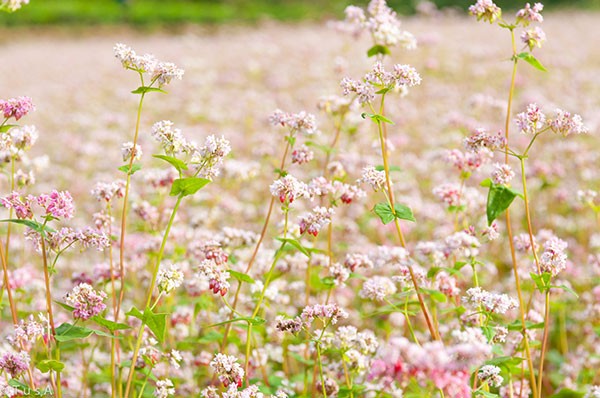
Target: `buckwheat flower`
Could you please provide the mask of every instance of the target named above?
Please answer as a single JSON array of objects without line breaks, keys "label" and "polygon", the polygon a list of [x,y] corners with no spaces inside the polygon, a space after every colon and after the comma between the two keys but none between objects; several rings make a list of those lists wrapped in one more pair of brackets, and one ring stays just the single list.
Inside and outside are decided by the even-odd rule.
[{"label": "buckwheat flower", "polygon": [[567,260],[567,255],[563,252],[568,248],[568,243],[556,237],[553,237],[544,243],[544,251],[540,257],[539,261],[541,270],[544,272],[548,272],[555,276],[560,272],[566,268]]},{"label": "buckwheat flower", "polygon": [[490,387],[500,387],[503,381],[503,377],[500,374],[501,370],[499,367],[492,365],[485,365],[478,369],[478,375],[479,379],[483,382],[487,382]]},{"label": "buckwheat flower", "polygon": [[8,134],[8,139],[3,146],[8,145],[5,149],[9,151],[13,156],[21,156],[23,152],[29,149],[36,143],[39,136],[38,132],[36,127],[32,125],[28,125],[20,127],[15,127],[10,130]]},{"label": "buckwheat flower", "polygon": [[[10,398],[15,397],[23,395],[22,394],[20,390],[7,384],[4,380],[0,380],[0,396]],[[0,8],[1,10],[1,5]]]},{"label": "buckwheat flower", "polygon": [[479,128],[470,136],[464,139],[464,145],[466,149],[473,152],[477,152],[485,148],[492,151],[504,148],[506,144],[506,140],[504,136],[500,133],[493,135],[488,134],[484,128]]},{"label": "buckwheat flower", "polygon": [[495,4],[490,0],[478,0],[475,5],[470,6],[468,10],[470,14],[476,17],[478,21],[481,20],[491,23],[495,22],[497,19],[501,18],[501,9]]},{"label": "buckwheat flower", "polygon": [[58,191],[54,190],[49,194],[42,194],[37,197],[36,201],[38,205],[45,209],[46,215],[50,215],[57,218],[63,218],[68,219],[73,217],[74,213],[74,205],[72,195],[67,191]]},{"label": "buckwheat flower", "polygon": [[30,195],[24,198],[17,192],[13,192],[6,196],[0,198],[0,203],[5,207],[9,209],[13,209],[17,218],[20,219],[31,219],[33,216],[32,207],[31,209],[32,204],[36,199]]},{"label": "buckwheat flower", "polygon": [[123,160],[127,162],[131,160],[132,156],[134,161],[140,159],[142,155],[142,150],[140,145],[138,144],[135,145],[135,150],[133,147],[133,142],[127,142],[122,144],[121,149],[122,156]]},{"label": "buckwheat flower", "polygon": [[460,191],[460,187],[456,184],[449,183],[445,183],[440,185],[433,188],[432,193],[442,201],[448,206],[458,206],[460,202],[461,195]]},{"label": "buckwheat flower", "polygon": [[514,178],[515,174],[510,166],[506,164],[502,164],[496,163],[492,172],[492,179],[495,184],[506,185]]},{"label": "buckwheat flower", "polygon": [[302,321],[299,317],[296,317],[291,319],[287,319],[282,316],[276,316],[275,329],[282,332],[288,332],[294,334],[296,334],[300,332],[303,326]]},{"label": "buckwheat flower", "polygon": [[311,325],[315,318],[320,318],[325,324],[330,322],[333,326],[341,319],[346,319],[349,315],[346,311],[341,308],[336,304],[314,304],[316,305],[311,305],[304,308],[300,316],[300,317],[307,328]]},{"label": "buckwheat flower", "polygon": [[528,26],[530,22],[539,22],[539,23],[543,22],[543,16],[540,14],[543,9],[543,4],[539,3],[535,3],[533,7],[530,6],[530,3],[526,3],[525,7],[519,10],[516,15],[517,23],[521,23],[524,26]]},{"label": "buckwheat flower", "polygon": [[11,375],[12,378],[16,378],[28,370],[29,366],[30,359],[28,354],[24,352],[20,352],[16,353],[12,352],[4,352],[0,358],[0,370],[1,370]]},{"label": "buckwheat flower", "polygon": [[170,83],[173,79],[177,80],[181,80],[184,74],[184,70],[177,67],[174,63],[168,62],[159,62],[152,71],[152,75],[151,80],[157,82],[159,87],[163,86]]},{"label": "buckwheat flower", "polygon": [[214,260],[210,259],[204,259],[198,266],[198,273],[208,279],[209,283],[209,287],[211,291],[215,294],[219,294],[223,296],[226,294],[230,287],[228,280],[230,277],[230,273],[220,268]]},{"label": "buckwheat flower", "polygon": [[156,388],[153,395],[154,396],[158,398],[167,398],[174,395],[175,391],[173,383],[170,379],[166,379],[162,380],[158,380],[156,383]]},{"label": "buckwheat flower", "polygon": [[543,42],[546,41],[546,35],[544,31],[538,27],[534,27],[536,28],[526,30],[522,33],[520,37],[523,43],[529,47],[530,51],[535,47],[541,48]]},{"label": "buckwheat flower", "polygon": [[333,279],[334,285],[338,286],[345,282],[345,281],[349,279],[350,275],[350,271],[342,264],[337,262],[333,262],[327,269],[329,274]]},{"label": "buckwheat flower", "polygon": [[376,168],[372,166],[368,166],[363,168],[361,178],[356,182],[362,183],[366,183],[370,185],[375,192],[377,192],[383,188],[386,183],[385,171],[381,170],[382,171],[376,170]]},{"label": "buckwheat flower", "polygon": [[575,134],[588,133],[588,129],[583,123],[581,116],[577,114],[572,114],[566,111],[560,109],[556,109],[556,114],[554,118],[547,121],[550,127],[555,133],[559,133],[566,137],[571,134]]},{"label": "buckwheat flower", "polygon": [[337,397],[339,392],[340,388],[336,380],[326,375],[321,381],[320,377],[316,383],[316,390],[321,391],[325,390],[326,396],[331,397]]},{"label": "buckwheat flower", "polygon": [[137,59],[137,55],[134,50],[130,47],[122,43],[116,43],[113,49],[116,57],[122,64],[125,69],[131,69],[135,68],[136,63]]},{"label": "buckwheat flower", "polygon": [[13,334],[8,337],[8,339],[14,347],[22,347],[26,350],[29,351],[40,337],[42,337],[45,331],[42,325],[34,319],[33,315],[30,315],[26,320],[22,319],[19,322],[15,327]]},{"label": "buckwheat flower", "polygon": [[299,165],[304,164],[310,162],[314,157],[314,152],[309,149],[306,145],[303,145],[299,148],[295,149],[292,153],[292,163],[301,164]]},{"label": "buckwheat flower", "polygon": [[35,106],[34,106],[31,98],[26,96],[20,96],[20,97],[8,99],[9,100],[0,100],[0,111],[6,119],[13,117],[18,120],[30,112],[35,110]]},{"label": "buckwheat flower", "polygon": [[185,147],[186,143],[180,129],[174,128],[174,123],[168,120],[163,120],[153,124],[151,134],[157,142],[159,142],[166,153],[178,153],[181,149]]},{"label": "buckwheat flower", "polygon": [[525,134],[532,135],[536,133],[543,127],[546,120],[545,115],[541,111],[537,104],[533,103],[527,106],[526,112],[519,113],[516,117],[515,121],[517,125],[521,132]]},{"label": "buckwheat flower", "polygon": [[306,184],[298,180],[294,177],[289,174],[283,177],[282,177],[275,181],[271,184],[270,189],[271,194],[279,199],[281,203],[292,203],[296,199],[304,196],[308,196],[308,190]]},{"label": "buckwheat flower", "polygon": [[230,385],[241,387],[244,376],[244,371],[241,365],[237,363],[237,359],[233,356],[217,353],[210,363],[210,367],[214,370],[221,382],[226,388]]},{"label": "buckwheat flower", "polygon": [[308,195],[311,201],[316,197],[323,197],[329,194],[333,191],[333,184],[329,180],[322,176],[313,178],[307,185],[307,189]]},{"label": "buckwheat flower", "polygon": [[344,265],[352,272],[355,272],[356,269],[361,268],[370,269],[374,267],[374,265],[370,258],[366,255],[357,253],[348,253],[344,261]]},{"label": "buckwheat flower", "polygon": [[345,184],[340,181],[336,180],[332,182],[332,188],[337,198],[338,196],[342,203],[347,204],[351,203],[357,199],[362,198],[366,196],[366,192],[355,185]]},{"label": "buckwheat flower", "polygon": [[363,83],[346,77],[342,80],[340,84],[343,90],[343,95],[348,95],[351,93],[355,93],[358,97],[358,101],[362,104],[372,102],[375,98],[375,91],[374,87],[370,84]]},{"label": "buckwheat flower", "polygon": [[393,66],[393,75],[395,79],[397,86],[401,86],[412,87],[420,84],[422,80],[419,74],[416,69],[409,65],[397,64]]},{"label": "buckwheat flower", "polygon": [[502,386],[499,391],[501,398],[525,397],[529,397],[532,393],[529,383],[526,379],[521,380],[517,380],[513,381],[512,389],[511,386]]},{"label": "buckwheat flower", "polygon": [[76,319],[86,320],[101,313],[107,306],[102,301],[108,297],[106,293],[102,291],[98,292],[94,290],[92,286],[86,283],[81,283],[73,288],[72,291],[65,295],[65,299],[69,305],[74,306],[73,315]]},{"label": "buckwheat flower", "polygon": [[498,231],[498,225],[494,220],[491,225],[486,227],[486,228],[482,234],[482,236],[485,236],[490,241],[496,240],[500,235]]},{"label": "buckwheat flower", "polygon": [[308,135],[312,135],[317,131],[316,120],[315,116],[304,111],[295,114],[283,112],[283,111],[277,108],[269,118],[270,123],[274,125],[278,125],[289,128],[290,130]]},{"label": "buckwheat flower", "polygon": [[473,171],[477,170],[491,159],[492,153],[488,150],[484,148],[476,152],[464,152],[464,153],[457,149],[447,151],[445,155],[446,160],[452,163],[458,170],[463,171]]},{"label": "buckwheat flower", "polygon": [[220,174],[220,167],[223,163],[223,159],[230,153],[231,149],[230,143],[224,136],[218,137],[214,135],[211,135],[206,137],[204,144],[199,150],[197,154],[192,156],[191,163],[198,164],[200,168],[200,175],[205,178],[212,180],[216,176]]},{"label": "buckwheat flower", "polygon": [[[524,233],[514,236],[513,241],[514,239],[515,249],[518,251],[524,252],[529,251],[532,249],[531,240],[529,235],[525,233]],[[535,237],[534,238],[534,242],[535,250],[537,250],[538,246]]]},{"label": "buckwheat flower", "polygon": [[179,270],[177,266],[171,265],[168,269],[160,268],[157,277],[157,285],[161,293],[169,294],[172,291],[179,287],[183,283],[184,277],[183,273]]},{"label": "buckwheat flower", "polygon": [[375,276],[365,281],[359,293],[360,297],[369,299],[377,301],[383,301],[387,297],[396,293],[397,289],[395,285],[391,279],[386,277],[380,276]]},{"label": "buckwheat flower", "polygon": [[78,231],[74,234],[74,238],[80,243],[83,248],[88,248],[93,247],[102,252],[105,248],[108,248],[111,244],[109,237],[103,232],[100,232],[89,227],[82,230]]},{"label": "buckwheat flower", "polygon": [[486,311],[499,314],[503,314],[510,310],[518,307],[517,301],[505,294],[496,294],[484,290],[479,287],[471,288],[466,291],[466,295],[463,299],[463,302],[468,303],[474,306],[478,306],[481,305]]},{"label": "buckwheat flower", "polygon": [[436,274],[435,281],[435,285],[440,292],[449,297],[456,297],[460,294],[461,290],[457,286],[457,282],[456,278],[451,276],[447,273],[443,271]]},{"label": "buckwheat flower", "polygon": [[112,182],[98,182],[95,186],[91,191],[92,196],[98,201],[110,202],[114,197],[118,198],[122,198],[124,196],[125,186],[125,181],[120,179]]},{"label": "buckwheat flower", "polygon": [[24,171],[20,169],[18,169],[14,177],[18,187],[21,188],[28,186],[34,185],[36,181],[35,175],[33,171],[31,170],[27,172]]},{"label": "buckwheat flower", "polygon": [[590,386],[583,398],[600,398],[600,386]]},{"label": "buckwheat flower", "polygon": [[300,234],[304,234],[305,232],[316,237],[321,229],[330,223],[334,212],[334,208],[315,207],[312,212],[300,218],[299,222]]}]

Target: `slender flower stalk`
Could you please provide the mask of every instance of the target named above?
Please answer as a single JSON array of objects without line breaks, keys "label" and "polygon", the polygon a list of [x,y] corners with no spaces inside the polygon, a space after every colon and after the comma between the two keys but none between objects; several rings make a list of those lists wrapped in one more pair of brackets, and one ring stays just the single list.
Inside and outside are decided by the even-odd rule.
[{"label": "slender flower stalk", "polygon": [[[513,273],[518,297],[523,339],[529,372],[531,387],[536,397],[536,388],[534,366],[529,341],[525,319],[525,308],[518,269],[518,265],[514,243],[514,239],[510,214],[510,208],[505,211],[507,235],[511,256]],[[518,62],[514,28],[510,30],[513,55],[513,65],[507,103],[507,111],[505,121],[505,165],[508,165],[510,152],[509,147],[509,136],[512,104],[514,95],[517,66]]]},{"label": "slender flower stalk", "polygon": [[[156,283],[158,273],[163,256],[167,240],[178,209],[184,196],[183,194],[180,194],[172,211],[165,231],[152,273],[151,281],[146,295],[144,311],[150,309],[153,293]],[[143,334],[145,325],[143,321],[139,328],[130,367],[126,385],[125,393],[124,397],[126,398],[130,397],[131,388],[135,370],[135,366],[138,356],[143,338]]]},{"label": "slender flower stalk", "polygon": [[[388,203],[391,209],[394,209],[394,194],[392,189],[388,158],[388,152],[386,147],[387,137],[387,131],[381,120],[376,120],[378,131],[385,176],[385,181],[387,189],[387,195]],[[422,313],[424,317],[432,339],[437,340],[441,340],[441,339],[430,318],[429,312],[421,294],[419,285],[411,265],[408,266],[410,278],[416,293]],[[394,223],[398,238],[402,247],[405,248],[406,244],[399,220],[396,216],[394,219]],[[385,95],[383,93],[379,110],[379,114],[383,116],[385,108]],[[372,111],[375,112],[375,111],[371,104]]]},{"label": "slender flower stalk", "polygon": [[[250,259],[246,268],[245,273],[248,274],[252,268],[256,259],[256,257],[264,239],[269,225],[270,219],[275,202],[275,196],[271,196],[271,197],[266,216],[260,234],[253,251]],[[283,172],[291,145],[290,140],[286,140],[286,144],[282,158],[281,158],[279,170]],[[232,325],[230,322],[226,327],[220,348],[220,352],[225,352],[227,346],[228,338]],[[242,282],[238,282],[234,297],[232,305],[232,309],[236,310],[242,286]],[[232,311],[229,320],[233,319],[234,311]]]}]

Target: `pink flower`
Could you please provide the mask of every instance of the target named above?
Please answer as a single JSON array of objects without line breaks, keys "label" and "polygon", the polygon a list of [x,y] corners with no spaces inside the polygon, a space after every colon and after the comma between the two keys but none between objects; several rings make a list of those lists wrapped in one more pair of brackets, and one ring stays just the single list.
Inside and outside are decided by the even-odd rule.
[{"label": "pink flower", "polygon": [[68,219],[73,217],[74,209],[74,203],[71,194],[67,191],[60,191],[53,190],[49,195],[45,194],[39,195],[37,199],[37,204],[45,209],[46,215],[50,215],[57,218],[64,218]]},{"label": "pink flower", "polygon": [[107,296],[105,292],[98,292],[94,290],[92,286],[86,283],[82,283],[73,288],[73,290],[69,293],[67,293],[65,297],[67,302],[74,307],[73,316],[77,319],[81,319],[86,320],[101,313],[107,306],[102,302]]},{"label": "pink flower", "polygon": [[17,98],[12,98],[8,100],[0,100],[0,110],[3,114],[6,119],[13,117],[17,120],[24,116],[31,111],[35,110],[35,106],[34,106],[30,97],[22,96]]}]

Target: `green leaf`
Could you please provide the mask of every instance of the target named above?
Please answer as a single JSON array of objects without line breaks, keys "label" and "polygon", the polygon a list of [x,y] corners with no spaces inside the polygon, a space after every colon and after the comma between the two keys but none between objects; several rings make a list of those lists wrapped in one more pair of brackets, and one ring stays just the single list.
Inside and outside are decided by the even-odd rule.
[{"label": "green leaf", "polygon": [[80,339],[84,339],[88,337],[95,332],[94,330],[89,328],[76,326],[69,323],[62,323],[56,330],[55,339],[60,342],[63,342]]},{"label": "green leaf", "polygon": [[415,219],[411,209],[407,206],[402,204],[397,203],[396,202],[394,206],[395,210],[395,214],[397,218],[409,221],[416,222],[416,219]]},{"label": "green leaf", "polygon": [[133,316],[141,320],[154,334],[161,344],[163,342],[165,337],[166,331],[166,318],[168,314],[164,313],[153,313],[151,309],[147,308],[143,313],[139,311],[136,307],[132,307],[132,309],[125,314],[128,315]]},{"label": "green leaf", "polygon": [[404,205],[396,203],[395,206],[395,212],[392,212],[390,207],[387,203],[383,203],[376,204],[373,210],[379,217],[383,224],[387,224],[394,220],[394,218],[402,219],[410,221],[416,221],[412,212],[410,208]]},{"label": "green leaf", "polygon": [[142,168],[141,164],[137,163],[133,163],[130,169],[129,164],[124,165],[118,168],[118,170],[123,172],[129,175],[133,175],[134,173],[138,171]]},{"label": "green leaf", "polygon": [[540,62],[540,61],[535,58],[531,53],[525,52],[523,52],[519,54],[518,53],[517,57],[524,60],[538,70],[546,72],[547,70]]},{"label": "green leaf", "polygon": [[[522,328],[523,329],[521,320],[516,320],[506,326],[509,331],[522,331]],[[527,329],[541,329],[545,326],[543,322],[538,323],[534,323],[530,321],[525,321],[525,325]]]},{"label": "green leaf", "polygon": [[132,91],[131,92],[131,93],[136,94],[144,94],[150,92],[158,92],[166,94],[167,92],[159,88],[154,87],[142,86],[141,86],[136,89]]},{"label": "green leaf", "polygon": [[18,219],[2,219],[4,220],[0,220],[0,222],[10,222],[12,223],[24,225],[39,233],[43,231],[53,232],[57,232],[55,230],[38,222],[32,220]]},{"label": "green leaf", "polygon": [[61,372],[64,368],[65,364],[59,361],[55,360],[42,360],[36,364],[36,366],[42,373],[46,373],[52,370],[57,372]]},{"label": "green leaf", "polygon": [[153,155],[154,159],[155,158],[161,159],[169,163],[177,169],[180,173],[184,170],[187,170],[188,168],[185,162],[181,160],[171,156],[163,155]]},{"label": "green leaf", "polygon": [[252,278],[248,275],[247,274],[231,270],[228,270],[229,274],[234,278],[241,282],[249,283],[250,284],[254,284],[255,282],[253,278]]},{"label": "green leaf", "polygon": [[503,185],[497,185],[492,183],[488,194],[486,211],[487,215],[488,225],[491,225],[494,220],[501,214],[508,209],[511,204],[518,193]]},{"label": "green leaf", "polygon": [[482,390],[476,390],[478,391],[474,392],[474,396],[478,397],[493,398],[497,398],[500,396],[497,394],[493,393]]},{"label": "green leaf", "polygon": [[11,379],[8,381],[8,385],[12,387],[16,388],[22,391],[30,391],[30,387],[20,381],[16,379]]},{"label": "green leaf", "polygon": [[144,310],[144,319],[143,321],[148,327],[155,335],[158,340],[162,343],[164,341],[166,332],[166,318],[168,314],[164,313],[154,313],[149,309]]},{"label": "green leaf", "polygon": [[366,112],[361,114],[361,116],[364,120],[367,117],[371,118],[371,119],[377,123],[381,123],[382,122],[394,125],[394,122],[388,118],[382,115],[378,114],[374,114],[366,113]]},{"label": "green leaf", "polygon": [[432,300],[440,303],[444,303],[447,302],[447,297],[441,292],[437,290],[433,289],[420,288],[421,291],[426,294],[430,296]]},{"label": "green leaf", "polygon": [[569,389],[561,389],[559,392],[552,395],[548,398],[581,398],[585,396],[585,393],[584,393]]},{"label": "green leaf", "polygon": [[279,241],[285,244],[289,244],[294,247],[306,256],[310,258],[311,256],[309,250],[303,246],[302,245],[298,240],[289,238],[275,238]]},{"label": "green leaf", "polygon": [[579,297],[577,293],[571,288],[565,285],[552,285],[551,288],[557,288],[565,291],[572,294],[577,298]]},{"label": "green leaf", "polygon": [[390,207],[387,203],[377,203],[373,209],[376,215],[377,214],[384,225],[389,223],[393,221],[395,218],[395,216]]},{"label": "green leaf", "polygon": [[381,45],[374,45],[374,46],[370,48],[367,52],[368,57],[372,57],[378,55],[378,54],[385,55],[389,55],[392,53],[391,52],[387,46]]},{"label": "green leaf", "polygon": [[540,292],[544,293],[550,289],[550,281],[552,277],[551,273],[547,272],[540,274],[542,275],[531,272],[530,275],[536,286]]},{"label": "green leaf", "polygon": [[[398,166],[389,166],[389,171],[397,171],[399,172],[403,170]],[[385,170],[383,165],[374,166],[377,171],[383,171]]]},{"label": "green leaf", "polygon": [[14,125],[8,124],[1,127],[0,128],[0,133],[3,133],[9,131],[11,128],[16,127],[18,126],[16,125]]},{"label": "green leaf", "polygon": [[107,328],[111,333],[113,333],[118,330],[126,330],[132,328],[128,325],[123,323],[118,323],[104,318],[96,315],[96,316],[89,318],[93,321],[100,326]]},{"label": "green leaf", "polygon": [[184,178],[176,179],[173,183],[170,194],[172,196],[176,196],[180,195],[185,196],[189,196],[195,194],[199,190],[212,181],[204,178],[194,177],[190,177],[188,178]]}]

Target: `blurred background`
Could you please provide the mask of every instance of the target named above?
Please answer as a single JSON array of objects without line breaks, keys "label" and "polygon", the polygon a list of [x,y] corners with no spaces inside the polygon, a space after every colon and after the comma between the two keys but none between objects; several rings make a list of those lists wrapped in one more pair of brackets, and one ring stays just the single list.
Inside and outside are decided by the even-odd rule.
[{"label": "blurred background", "polygon": [[[199,23],[218,24],[228,22],[251,23],[267,19],[287,21],[321,20],[340,17],[345,7],[350,4],[364,7],[369,0],[185,0],[31,0],[30,5],[11,15],[0,13],[0,26],[59,25],[101,25],[124,24],[143,27],[164,26],[173,26],[189,23]],[[432,3],[438,8],[464,10],[475,0],[436,0],[429,2],[424,6],[421,0],[389,0],[388,4],[398,12],[404,14],[412,14],[420,10],[431,9]],[[545,11],[560,9],[600,9],[600,0],[544,0]],[[523,5],[521,1],[497,0],[497,4],[504,9],[519,8]]]}]

